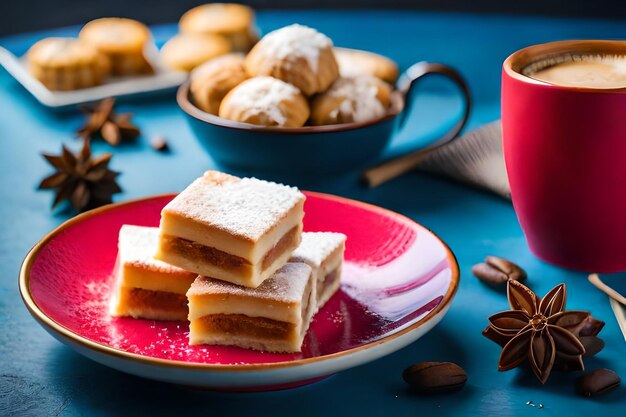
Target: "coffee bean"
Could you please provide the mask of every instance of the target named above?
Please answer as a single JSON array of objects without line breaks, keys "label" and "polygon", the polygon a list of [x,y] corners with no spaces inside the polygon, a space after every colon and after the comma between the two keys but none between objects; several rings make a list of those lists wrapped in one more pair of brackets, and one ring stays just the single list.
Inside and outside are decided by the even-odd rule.
[{"label": "coffee bean", "polygon": [[584,374],[576,380],[576,384],[575,386],[577,394],[587,397],[591,397],[611,390],[617,387],[621,381],[618,375],[614,372],[608,369],[602,368]]},{"label": "coffee bean", "polygon": [[472,266],[472,273],[479,279],[484,282],[495,285],[500,285],[506,283],[508,280],[508,276],[503,272],[496,269],[485,263],[480,263]]},{"label": "coffee bean", "polygon": [[518,281],[524,281],[527,276],[526,272],[519,266],[505,259],[493,256],[488,256],[484,263],[480,263],[473,266],[472,271],[475,276],[482,281],[494,285],[505,285],[508,281],[510,279]]},{"label": "coffee bean", "polygon": [[425,394],[432,394],[452,392],[461,389],[465,384],[467,380],[467,374],[463,369],[454,363],[446,362],[422,362],[410,366],[403,371],[403,380],[411,387],[414,392]]},{"label": "coffee bean", "polygon": [[582,336],[578,338],[585,348],[585,352],[584,356],[588,357],[595,355],[603,349],[605,345],[604,341],[600,338],[596,336]]}]

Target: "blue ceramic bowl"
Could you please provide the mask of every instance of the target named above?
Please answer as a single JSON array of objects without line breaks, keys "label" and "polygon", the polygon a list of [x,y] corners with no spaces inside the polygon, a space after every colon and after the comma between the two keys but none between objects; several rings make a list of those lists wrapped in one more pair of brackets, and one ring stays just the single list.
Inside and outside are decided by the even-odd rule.
[{"label": "blue ceramic bowl", "polygon": [[[412,101],[406,102],[404,97],[416,97],[410,93],[416,80],[428,74],[441,74],[450,78],[461,87],[466,99],[466,113],[469,113],[469,96],[466,85],[455,70],[440,64],[422,63],[413,66],[404,74],[398,90],[393,92],[390,108],[385,116],[365,122],[319,126],[307,126],[295,128],[267,127],[232,121],[203,111],[193,104],[189,91],[189,82],[179,88],[177,95],[178,104],[187,115],[191,129],[201,144],[221,168],[229,171],[281,181],[305,182],[363,168],[376,161],[386,148],[395,129],[399,128],[403,118],[399,116],[408,112]],[[455,137],[464,125],[467,115],[445,137]]]}]

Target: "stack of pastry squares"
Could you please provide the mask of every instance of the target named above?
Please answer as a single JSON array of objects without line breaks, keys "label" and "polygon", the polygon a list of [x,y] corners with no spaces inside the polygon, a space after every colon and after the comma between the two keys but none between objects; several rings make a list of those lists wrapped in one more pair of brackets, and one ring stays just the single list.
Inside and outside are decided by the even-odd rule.
[{"label": "stack of pastry squares", "polygon": [[325,232],[307,233],[302,231],[303,209],[305,196],[295,188],[253,178],[241,178],[215,171],[207,171],[163,208],[159,228],[124,225],[120,230],[115,283],[110,310],[112,315],[157,320],[190,320],[189,344],[221,344],[272,352],[299,352],[312,318],[339,288],[346,236],[339,233]]}]

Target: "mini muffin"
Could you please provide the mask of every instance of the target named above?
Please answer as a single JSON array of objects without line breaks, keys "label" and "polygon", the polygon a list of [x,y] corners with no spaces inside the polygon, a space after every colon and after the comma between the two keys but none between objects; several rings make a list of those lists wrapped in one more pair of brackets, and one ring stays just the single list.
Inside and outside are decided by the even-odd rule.
[{"label": "mini muffin", "polygon": [[268,75],[282,80],[295,86],[308,96],[324,91],[336,80],[339,74],[339,69],[332,50],[332,41],[324,35],[311,28],[297,24],[285,27],[272,32],[261,39],[250,52],[246,59],[246,71],[252,76]]},{"label": "mini muffin", "polygon": [[153,69],[145,56],[145,50],[151,41],[151,35],[148,28],[143,24],[134,20],[123,18],[100,18],[86,24],[79,33],[79,38],[84,41],[93,45],[110,59],[112,73],[116,75],[128,75],[152,73]]},{"label": "mini muffin", "polygon": [[179,22],[179,28],[182,33],[205,34],[219,35],[225,37],[232,45],[233,50],[244,52],[249,51],[258,40],[258,36],[255,24],[255,18],[254,11],[249,7],[240,4],[224,3],[212,3],[195,7],[186,12],[181,18]]},{"label": "mini muffin", "polygon": [[219,111],[220,104],[227,93],[248,78],[244,68],[244,56],[239,54],[228,54],[223,56],[215,58],[198,67],[191,72],[190,81],[190,89],[193,101],[199,108],[209,113],[217,115]]},{"label": "mini muffin", "polygon": [[166,66],[173,70],[188,71],[209,60],[218,56],[231,52],[231,44],[223,37],[215,35],[180,34],[170,39],[161,49],[161,57]]},{"label": "mini muffin", "polygon": [[91,45],[74,38],[46,38],[33,45],[27,54],[29,72],[50,90],[71,90],[95,86],[101,84],[108,75],[110,67],[107,58]]},{"label": "mini muffin", "polygon": [[346,77],[362,74],[366,74],[374,76],[393,85],[396,81],[399,73],[397,64],[389,58],[370,52],[352,49],[340,48],[335,47],[334,52],[335,56],[338,63],[341,76]]},{"label": "mini muffin", "polygon": [[263,76],[249,79],[238,85],[225,96],[220,106],[219,113],[220,117],[240,122],[266,126],[291,127],[302,127],[308,118],[310,113],[308,102],[296,87],[292,85],[271,77]]},{"label": "mini muffin", "polygon": [[359,75],[352,77],[341,77],[325,92],[315,97],[312,103],[310,124],[321,125],[360,122],[376,119],[385,115],[390,104],[392,88],[386,83],[375,77],[368,75]]}]

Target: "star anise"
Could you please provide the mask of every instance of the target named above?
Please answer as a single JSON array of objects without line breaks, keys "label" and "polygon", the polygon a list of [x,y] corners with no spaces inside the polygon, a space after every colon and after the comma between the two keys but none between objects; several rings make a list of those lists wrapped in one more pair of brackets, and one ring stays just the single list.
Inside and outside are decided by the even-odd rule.
[{"label": "star anise", "polygon": [[120,174],[107,168],[112,156],[109,152],[92,159],[89,140],[84,139],[82,149],[75,155],[64,146],[60,155],[43,154],[43,157],[58,171],[43,179],[39,185],[38,189],[54,189],[56,193],[52,206],[54,209],[61,201],[68,200],[74,209],[80,212],[87,208],[91,208],[112,202],[112,195],[122,191],[115,179]]},{"label": "star anise", "polygon": [[116,146],[124,139],[136,139],[141,133],[139,128],[131,122],[132,113],[124,113],[116,114],[114,111],[115,98],[107,98],[98,103],[95,106],[83,108],[85,112],[88,116],[85,125],[77,131],[77,135],[84,139],[91,139],[94,137],[99,136],[111,145]]},{"label": "star anise", "polygon": [[484,336],[503,346],[498,365],[500,371],[510,370],[528,360],[532,370],[542,384],[546,382],[557,360],[567,361],[569,369],[584,369],[582,356],[585,352],[585,348],[575,333],[585,328],[585,322],[590,316],[589,312],[572,310],[565,312],[566,296],[566,286],[562,284],[556,286],[541,299],[530,289],[519,282],[510,280],[508,284],[507,293],[511,310],[498,313],[489,317],[490,324],[483,332]]}]

